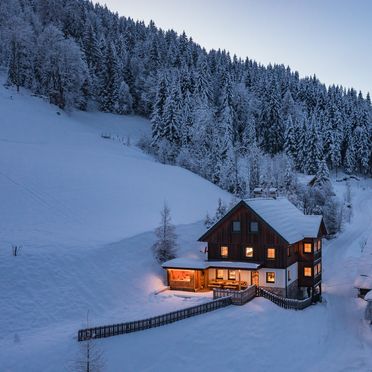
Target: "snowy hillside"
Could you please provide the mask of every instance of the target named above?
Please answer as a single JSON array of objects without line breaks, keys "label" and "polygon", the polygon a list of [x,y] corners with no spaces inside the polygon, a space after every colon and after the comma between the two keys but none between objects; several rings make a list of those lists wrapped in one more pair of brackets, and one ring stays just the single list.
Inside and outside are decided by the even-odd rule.
[{"label": "snowy hillside", "polygon": [[[0,86],[0,370],[9,372],[28,371],[70,371],[80,352],[75,333],[84,323],[88,309],[91,324],[103,324],[134,320],[208,300],[208,295],[167,292],[155,295],[154,291],[162,286],[163,273],[151,256],[150,247],[154,238],[152,231],[159,221],[159,212],[165,199],[170,206],[179,237],[180,254],[197,255],[200,247],[196,240],[204,228],[201,220],[207,211],[214,211],[218,197],[230,201],[230,195],[199,177],[178,167],[165,166],[156,162],[132,145],[141,134],[149,130],[149,123],[143,119],[98,113],[56,113],[59,109],[23,92],[19,95]],[[241,371],[249,369],[256,371],[372,371],[372,332],[362,317],[366,302],[357,298],[352,285],[357,274],[372,270],[372,182],[363,180],[352,184],[353,215],[350,223],[336,239],[326,242],[323,254],[324,302],[298,312],[281,309],[265,299],[257,298],[245,306],[226,308],[160,328],[96,341],[96,345],[103,351],[107,371],[157,371],[168,370],[189,371]],[[11,256],[11,244],[21,244],[23,248],[19,257]],[[335,183],[336,192],[341,196],[345,191],[345,183]],[[122,145],[120,138],[126,143],[130,135],[132,146]],[[103,139],[101,133],[108,134],[115,139]],[[361,252],[361,240],[368,243]]]},{"label": "snowy hillside", "polygon": [[[0,300],[1,307],[0,326],[0,370],[19,371],[51,371],[66,370],[66,364],[73,358],[77,345],[72,338],[82,324],[89,308],[92,322],[102,323],[127,319],[136,319],[139,315],[160,313],[170,308],[183,307],[188,300],[181,297],[154,296],[153,292],[162,286],[163,273],[154,262],[150,249],[153,239],[152,231],[159,223],[161,209],[165,200],[171,209],[173,220],[178,226],[180,251],[198,251],[196,240],[203,230],[202,220],[207,212],[215,209],[219,196],[229,202],[231,196],[198,176],[180,168],[159,164],[134,146],[123,145],[120,141],[101,138],[102,133],[134,142],[149,129],[149,122],[140,118],[117,116],[109,114],[76,112],[69,115],[23,91],[20,95],[1,86],[0,93]],[[11,257],[11,244],[23,245],[20,257]],[[50,367],[50,360],[57,360],[60,367]],[[48,349],[48,359],[39,358]],[[60,354],[66,346],[70,350],[65,354]],[[206,301],[197,297],[192,301]]]}]

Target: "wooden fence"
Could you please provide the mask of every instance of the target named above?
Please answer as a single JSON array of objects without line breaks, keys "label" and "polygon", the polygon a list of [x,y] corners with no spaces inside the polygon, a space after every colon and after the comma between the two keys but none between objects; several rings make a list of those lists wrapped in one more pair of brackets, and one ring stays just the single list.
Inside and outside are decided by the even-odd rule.
[{"label": "wooden fence", "polygon": [[157,316],[147,319],[123,323],[84,329],[78,331],[78,341],[85,341],[91,339],[101,338],[139,331],[160,326],[205,313],[225,307],[233,303],[231,297],[223,297],[218,299],[199,305]]},{"label": "wooden fence", "polygon": [[291,299],[282,297],[279,296],[262,288],[258,287],[256,289],[256,296],[259,297],[263,297],[271,301],[277,305],[286,309],[290,309],[301,310],[311,305],[313,301],[314,300],[310,297],[306,299],[302,300]]},{"label": "wooden fence", "polygon": [[252,285],[245,289],[240,291],[227,289],[214,288],[213,291],[213,298],[216,299],[226,297],[231,297],[232,303],[235,305],[242,305],[248,302],[253,299],[256,295],[256,286]]}]

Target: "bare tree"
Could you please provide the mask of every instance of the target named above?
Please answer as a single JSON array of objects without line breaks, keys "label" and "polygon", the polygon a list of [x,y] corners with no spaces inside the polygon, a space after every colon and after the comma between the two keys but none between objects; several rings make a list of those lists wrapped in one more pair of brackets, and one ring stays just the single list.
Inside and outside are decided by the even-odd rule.
[{"label": "bare tree", "polygon": [[[81,348],[77,359],[75,363],[74,370],[77,372],[103,372],[105,364],[103,356],[103,351],[99,350],[93,338],[90,338],[85,341],[80,342],[80,346]],[[87,328],[89,328],[89,310],[87,313]]]},{"label": "bare tree", "polygon": [[161,219],[160,226],[155,229],[155,234],[158,240],[153,244],[152,248],[154,256],[158,263],[162,263],[168,260],[172,259],[176,257],[177,244],[176,242],[177,236],[175,232],[175,228],[171,221],[170,210],[165,202],[162,212],[161,210]]}]

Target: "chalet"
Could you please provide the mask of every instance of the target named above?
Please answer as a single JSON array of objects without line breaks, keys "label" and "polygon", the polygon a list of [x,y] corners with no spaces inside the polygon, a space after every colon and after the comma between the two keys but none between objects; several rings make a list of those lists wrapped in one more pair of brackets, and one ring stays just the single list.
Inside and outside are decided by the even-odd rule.
[{"label": "chalet", "polygon": [[252,285],[262,287],[283,297],[292,298],[304,298],[317,294],[321,294],[322,253],[322,238],[327,232],[321,215],[305,215],[284,197],[277,198],[258,198],[242,200],[238,203],[222,218],[200,237],[199,241],[207,243],[207,256],[205,260],[178,258],[165,262],[162,267],[167,270],[168,285],[173,289],[194,291],[207,290],[214,288],[242,289]]}]

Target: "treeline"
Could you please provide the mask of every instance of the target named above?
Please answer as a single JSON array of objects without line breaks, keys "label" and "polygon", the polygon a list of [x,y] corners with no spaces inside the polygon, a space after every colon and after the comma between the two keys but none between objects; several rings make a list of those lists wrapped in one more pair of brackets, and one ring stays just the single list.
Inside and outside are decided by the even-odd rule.
[{"label": "treeline", "polygon": [[325,87],[315,76],[301,79],[297,73],[282,65],[263,66],[250,59],[241,59],[221,50],[208,52],[184,34],[180,35],[171,30],[163,31],[151,23],[147,26],[142,22],[119,16],[105,7],[83,0],[0,0],[0,64],[8,69],[8,84],[29,88],[37,94],[47,96],[51,102],[62,108],[74,107],[84,110],[95,108],[102,111],[123,114],[137,114],[150,118],[152,125],[152,139],[142,140],[142,146],[156,155],[161,161],[183,166],[240,196],[249,195],[253,187],[260,185],[283,186],[293,169],[310,174],[341,169],[349,173],[371,174],[372,112],[370,96],[339,86]]}]

